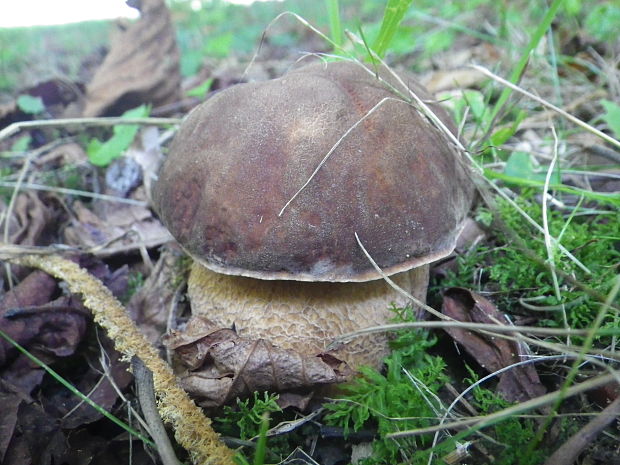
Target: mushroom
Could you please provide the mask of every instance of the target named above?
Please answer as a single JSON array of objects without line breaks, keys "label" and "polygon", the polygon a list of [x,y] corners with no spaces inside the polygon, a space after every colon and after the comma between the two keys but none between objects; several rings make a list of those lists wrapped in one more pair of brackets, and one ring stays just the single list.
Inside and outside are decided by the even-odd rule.
[{"label": "mushroom", "polygon": [[[399,285],[424,300],[428,281],[428,264],[452,253],[474,195],[467,163],[446,136],[413,104],[407,102],[408,90],[385,68],[377,74],[351,61],[305,65],[271,81],[233,85],[191,111],[175,136],[153,192],[153,201],[161,219],[186,252],[195,259],[188,286],[193,310],[226,328],[234,325],[241,336],[267,339],[275,344],[307,354],[321,353],[337,335],[384,323],[391,319],[390,303],[404,306],[409,302],[385,282],[360,247],[356,236],[378,266]],[[355,367],[361,364],[378,366],[388,351],[386,335],[374,334],[356,339],[335,354]],[[432,102],[429,107],[453,133],[455,129],[444,109]],[[429,94],[410,78],[406,85],[422,99],[430,100]]]}]

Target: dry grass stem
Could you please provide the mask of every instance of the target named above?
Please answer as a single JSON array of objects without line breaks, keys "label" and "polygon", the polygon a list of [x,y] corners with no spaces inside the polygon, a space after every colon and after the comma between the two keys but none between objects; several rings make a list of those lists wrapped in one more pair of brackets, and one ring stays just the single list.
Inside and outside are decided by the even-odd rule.
[{"label": "dry grass stem", "polygon": [[387,438],[395,439],[412,436],[416,436],[443,430],[456,429],[467,427],[469,432],[490,426],[504,418],[516,415],[531,410],[552,404],[559,399],[564,399],[587,391],[611,382],[617,381],[620,373],[614,371],[613,373],[597,377],[573,386],[563,391],[557,391],[523,402],[519,403],[507,408],[479,418],[467,418],[453,422],[433,426],[429,427],[386,434]]},{"label": "dry grass stem", "polygon": [[128,198],[124,198],[105,194],[101,194],[92,192],[60,187],[55,187],[32,183],[26,183],[18,181],[14,182],[8,181],[0,181],[0,187],[12,187],[19,191],[20,189],[42,191],[91,198],[111,202],[115,202],[146,207],[148,206],[147,202]]},{"label": "dry grass stem", "polygon": [[576,117],[558,107],[528,91],[508,81],[493,73],[489,70],[479,65],[469,65],[474,69],[475,69],[494,80],[511,89],[522,94],[559,114],[568,120],[603,139],[607,142],[619,148],[620,148],[620,142]]},{"label": "dry grass stem", "polygon": [[0,141],[5,139],[15,134],[24,129],[40,128],[47,127],[76,127],[88,126],[92,127],[101,126],[128,125],[132,124],[149,125],[176,125],[181,123],[182,119],[176,118],[149,118],[151,117],[139,118],[105,117],[98,117],[94,118],[70,118],[62,119],[42,120],[24,121],[12,123],[0,131]]}]

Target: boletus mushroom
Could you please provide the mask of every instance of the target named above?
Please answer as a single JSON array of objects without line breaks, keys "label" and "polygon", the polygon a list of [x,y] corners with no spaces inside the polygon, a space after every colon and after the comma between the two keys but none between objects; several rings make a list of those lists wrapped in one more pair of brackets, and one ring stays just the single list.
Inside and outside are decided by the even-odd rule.
[{"label": "boletus mushroom", "polygon": [[[467,163],[448,138],[408,98],[409,92],[387,69],[376,73],[349,61],[301,66],[274,80],[236,85],[224,90],[194,109],[183,122],[173,141],[153,192],[154,205],[166,227],[196,262],[188,282],[192,308],[225,328],[234,325],[241,336],[269,339],[274,344],[306,354],[321,353],[337,335],[384,323],[391,317],[390,303],[403,306],[409,303],[383,280],[359,246],[356,235],[377,265],[399,285],[424,300],[428,278],[428,264],[452,253],[471,202],[473,190]],[[387,336],[381,333],[356,339],[335,354],[354,367],[363,364],[378,366],[387,352]],[[444,109],[430,102],[429,107],[451,131],[455,129]],[[402,80],[424,101],[432,99],[419,85],[409,78]]]}]

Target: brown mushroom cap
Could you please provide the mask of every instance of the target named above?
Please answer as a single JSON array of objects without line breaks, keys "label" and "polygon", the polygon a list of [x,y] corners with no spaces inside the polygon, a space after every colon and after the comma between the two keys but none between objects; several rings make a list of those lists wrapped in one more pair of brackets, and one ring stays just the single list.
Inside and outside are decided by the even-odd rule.
[{"label": "brown mushroom cap", "polygon": [[[474,193],[465,163],[448,139],[415,108],[360,66],[351,62],[317,63],[296,69],[273,81],[236,85],[216,95],[192,111],[176,135],[154,191],[154,202],[163,222],[185,249],[205,266],[217,272],[258,278],[309,281],[366,281],[380,278],[356,242],[355,232],[375,261],[388,275],[437,260],[452,251]],[[343,139],[299,195],[280,213],[286,204],[305,183],[339,139]],[[436,104],[429,105],[446,126],[454,128],[445,112]],[[380,76],[406,96],[406,90],[385,71]],[[405,81],[422,100],[431,97],[413,82]],[[385,97],[386,101],[369,113]]]}]

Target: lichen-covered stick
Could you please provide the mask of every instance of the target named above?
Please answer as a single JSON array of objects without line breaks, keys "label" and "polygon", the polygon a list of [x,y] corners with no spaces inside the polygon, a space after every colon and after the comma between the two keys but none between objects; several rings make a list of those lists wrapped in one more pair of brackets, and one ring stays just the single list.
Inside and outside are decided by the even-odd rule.
[{"label": "lichen-covered stick", "polygon": [[155,392],[158,399],[158,407],[163,420],[173,426],[177,442],[190,452],[195,464],[233,465],[233,452],[220,441],[218,435],[213,429],[210,421],[179,386],[171,369],[159,356],[156,350],[139,331],[120,303],[100,281],[73,262],[57,255],[20,255],[6,252],[0,246],[0,259],[24,266],[37,268],[67,283],[71,292],[82,295],[85,306],[91,310],[95,321],[105,329],[109,337],[114,341],[115,347],[129,359],[135,355],[152,371]]}]

